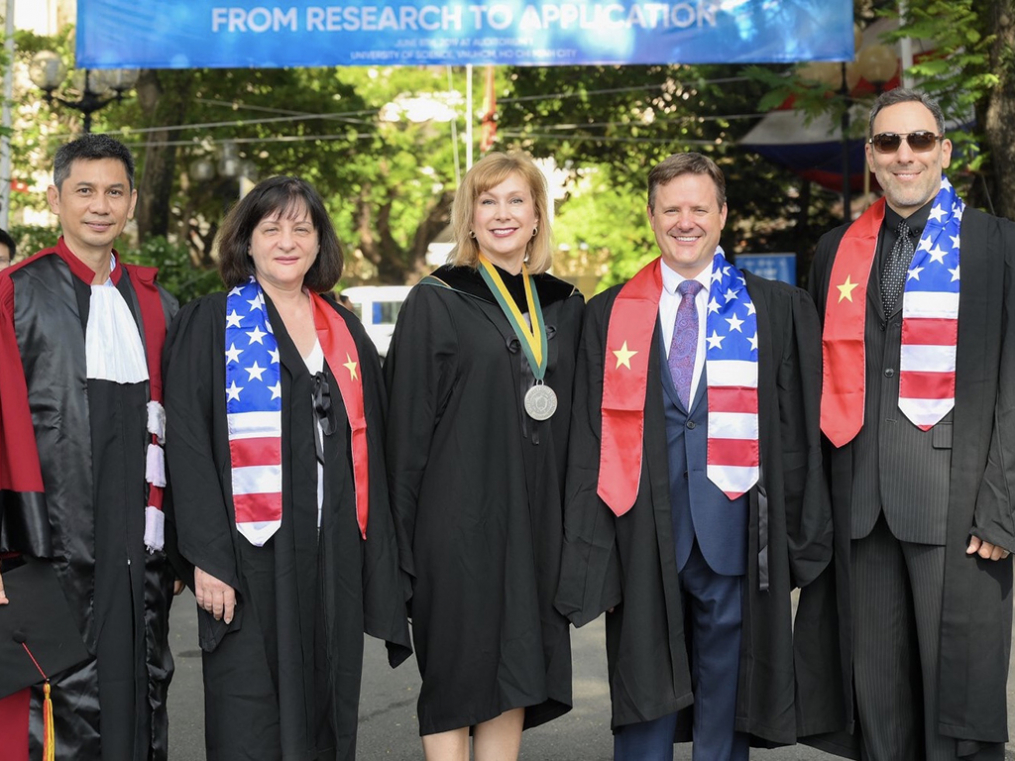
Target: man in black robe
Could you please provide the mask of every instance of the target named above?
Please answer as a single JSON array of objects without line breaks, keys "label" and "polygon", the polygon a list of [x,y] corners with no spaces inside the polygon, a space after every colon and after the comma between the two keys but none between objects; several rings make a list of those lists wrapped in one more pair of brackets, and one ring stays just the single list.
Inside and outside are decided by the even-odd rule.
[{"label": "man in black robe", "polygon": [[[717,244],[726,214],[724,178],[715,163],[698,154],[681,154],[664,161],[650,173],[648,214],[662,255],[628,284],[599,295],[588,304],[577,373],[565,506],[565,542],[557,607],[579,627],[605,611],[616,759],[672,759],[672,742],[694,740],[694,759],[746,759],[749,744],[769,746],[796,742],[790,591],[815,579],[831,554],[831,515],[823,483],[817,417],[820,367],[817,315],[806,292],[744,273],[742,277],[723,258]],[[741,466],[715,469],[713,464],[732,462],[747,453]],[[718,360],[723,349],[739,351],[732,362]],[[715,310],[720,314],[722,335],[713,331]],[[693,294],[685,312],[683,291]],[[641,380],[640,392],[627,393]]]},{"label": "man in black robe", "polygon": [[[20,555],[45,559],[56,574],[91,657],[80,666],[52,675],[57,757],[119,761],[167,758],[166,693],[173,669],[167,638],[172,579],[163,551],[162,486],[161,348],[176,302],[155,284],[155,270],[123,264],[112,247],[136,205],[133,160],[127,147],[106,136],[87,135],[58,149],[48,199],[64,233],[55,248],[43,251],[0,274],[0,488],[0,553],[6,557],[4,569],[18,563]],[[38,758],[44,739],[39,687],[29,696],[20,692],[0,703],[0,723],[5,729],[0,758]],[[7,599],[0,585],[0,605],[33,605],[30,599]]]},{"label": "man in black robe", "polygon": [[[1007,737],[1006,686],[1010,650],[1012,567],[1007,553],[1015,547],[1012,495],[1015,491],[1015,311],[1011,308],[1015,234],[1012,224],[964,206],[942,174],[952,152],[939,106],[921,93],[897,88],[880,96],[871,111],[867,159],[886,195],[854,223],[827,233],[818,244],[810,285],[824,322],[825,370],[821,426],[827,437],[836,539],[836,561],[801,597],[796,628],[800,655],[801,735],[820,735],[807,741],[848,758],[907,759],[1002,758]],[[929,285],[938,272],[940,285]]]}]

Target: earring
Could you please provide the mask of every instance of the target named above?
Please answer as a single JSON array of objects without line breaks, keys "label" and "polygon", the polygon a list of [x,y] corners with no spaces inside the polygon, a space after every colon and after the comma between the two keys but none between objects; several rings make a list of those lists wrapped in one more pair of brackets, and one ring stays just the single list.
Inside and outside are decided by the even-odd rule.
[{"label": "earring", "polygon": [[533,239],[538,233],[538,226],[537,226],[533,229],[532,235]]},{"label": "earring", "polygon": [[472,230],[469,231],[469,236],[471,239],[475,239],[476,237],[475,232]]}]

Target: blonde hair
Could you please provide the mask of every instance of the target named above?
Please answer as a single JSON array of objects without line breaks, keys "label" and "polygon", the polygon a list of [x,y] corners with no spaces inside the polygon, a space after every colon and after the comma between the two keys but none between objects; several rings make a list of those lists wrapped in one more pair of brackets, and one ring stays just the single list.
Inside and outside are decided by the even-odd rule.
[{"label": "blonde hair", "polygon": [[451,224],[456,244],[448,259],[448,265],[477,267],[480,252],[472,231],[475,203],[481,194],[497,186],[514,173],[522,178],[528,186],[532,197],[536,219],[537,231],[526,246],[526,265],[531,274],[546,272],[552,264],[552,234],[549,223],[548,196],[545,177],[529,156],[520,152],[503,153],[495,152],[486,155],[468,171],[456,193],[451,212]]}]

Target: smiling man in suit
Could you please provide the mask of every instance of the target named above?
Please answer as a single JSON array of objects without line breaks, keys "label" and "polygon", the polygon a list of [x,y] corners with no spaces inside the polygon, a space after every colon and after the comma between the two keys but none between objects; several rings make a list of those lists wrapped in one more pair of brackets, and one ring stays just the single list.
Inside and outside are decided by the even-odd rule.
[{"label": "smiling man in suit", "polygon": [[726,259],[718,242],[727,216],[725,176],[714,162],[698,153],[672,155],[650,170],[647,214],[661,254],[626,284],[601,293],[587,305],[574,399],[565,506],[565,542],[556,607],[579,627],[605,611],[616,760],[621,761],[672,761],[674,742],[692,740],[694,761],[747,761],[750,744],[770,746],[796,741],[790,591],[818,576],[831,554],[831,515],[822,475],[818,415],[820,368],[818,318],[807,292],[741,272]]},{"label": "smiling man in suit", "polygon": [[944,175],[952,153],[940,106],[918,91],[898,89],[881,94],[870,113],[867,159],[885,194],[854,223],[828,233],[819,242],[810,285],[823,321],[824,373],[821,421],[829,445],[831,486],[836,529],[836,563],[802,595],[796,628],[801,656],[802,734],[841,732],[812,739],[814,744],[848,757],[888,761],[1002,758],[1006,736],[1006,680],[1010,647],[1012,570],[1009,551],[1015,548],[1015,317],[1010,290],[1015,251],[1013,224],[966,207]]}]

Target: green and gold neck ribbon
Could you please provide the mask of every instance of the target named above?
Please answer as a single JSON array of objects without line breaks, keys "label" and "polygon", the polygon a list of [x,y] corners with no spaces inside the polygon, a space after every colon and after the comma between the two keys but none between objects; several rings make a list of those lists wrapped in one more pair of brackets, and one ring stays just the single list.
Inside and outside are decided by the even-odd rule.
[{"label": "green and gold neck ribbon", "polygon": [[547,339],[538,294],[532,283],[526,265],[522,264],[522,273],[528,313],[530,317],[531,326],[527,323],[494,265],[481,253],[478,258],[480,265],[480,273],[515,332],[536,379],[541,382],[545,374],[547,359]]}]

